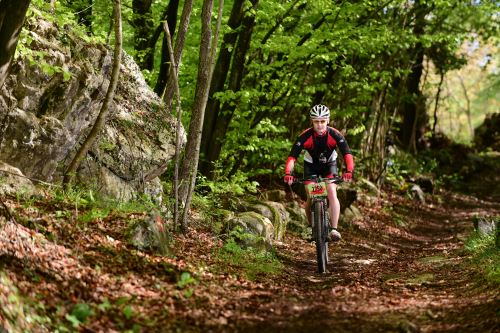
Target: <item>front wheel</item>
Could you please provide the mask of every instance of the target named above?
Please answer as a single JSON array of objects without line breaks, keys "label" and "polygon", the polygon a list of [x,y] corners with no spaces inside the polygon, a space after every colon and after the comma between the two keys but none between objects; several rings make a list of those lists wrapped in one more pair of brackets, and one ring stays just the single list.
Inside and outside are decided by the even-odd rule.
[{"label": "front wheel", "polygon": [[326,268],[328,260],[328,246],[326,242],[327,234],[327,229],[325,226],[326,215],[325,212],[325,205],[323,201],[319,201],[313,204],[313,236],[315,241],[316,247],[317,256],[318,272],[322,273],[326,272]]}]

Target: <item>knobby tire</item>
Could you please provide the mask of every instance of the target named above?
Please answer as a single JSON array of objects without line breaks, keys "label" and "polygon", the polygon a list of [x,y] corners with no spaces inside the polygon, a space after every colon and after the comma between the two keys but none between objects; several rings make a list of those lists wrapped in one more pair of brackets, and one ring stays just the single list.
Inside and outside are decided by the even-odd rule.
[{"label": "knobby tire", "polygon": [[315,239],[317,257],[318,271],[320,273],[326,272],[326,270],[328,259],[328,249],[326,241],[327,234],[326,221],[325,206],[324,202],[320,201],[314,204],[313,211],[314,241]]}]

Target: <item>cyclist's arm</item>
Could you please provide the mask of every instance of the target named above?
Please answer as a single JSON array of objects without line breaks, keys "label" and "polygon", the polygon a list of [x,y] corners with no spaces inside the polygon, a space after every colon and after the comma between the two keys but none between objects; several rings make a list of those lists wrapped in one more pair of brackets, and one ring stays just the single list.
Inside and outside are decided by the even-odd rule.
[{"label": "cyclist's arm", "polygon": [[291,175],[294,167],[294,165],[298,157],[302,151],[304,147],[304,143],[306,140],[308,136],[308,130],[307,130],[302,133],[297,138],[292,147],[289,155],[285,165],[285,175]]},{"label": "cyclist's arm", "polygon": [[349,172],[353,172],[354,168],[354,161],[353,156],[345,138],[340,132],[334,129],[333,128],[333,133],[332,133],[339,149],[342,154],[343,155],[346,166],[346,171]]}]

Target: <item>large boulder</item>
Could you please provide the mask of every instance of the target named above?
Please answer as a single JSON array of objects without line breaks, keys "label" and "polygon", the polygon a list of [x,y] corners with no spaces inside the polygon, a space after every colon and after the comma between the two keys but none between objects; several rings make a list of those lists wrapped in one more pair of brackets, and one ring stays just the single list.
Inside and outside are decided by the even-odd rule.
[{"label": "large boulder", "polygon": [[265,217],[270,220],[274,228],[273,239],[278,241],[282,241],[286,231],[287,224],[289,220],[289,214],[286,208],[283,204],[277,202],[271,201],[264,201],[260,202],[249,202],[243,205],[243,210],[248,211],[255,212]]},{"label": "large boulder", "polygon": [[28,196],[36,193],[35,187],[31,181],[23,175],[19,169],[0,161],[0,195],[11,194],[9,195],[20,194],[24,194]]},{"label": "large boulder", "polygon": [[[62,28],[39,17],[33,16],[27,20],[25,27],[32,44],[23,46],[32,51],[22,53],[13,62],[9,76],[0,91],[0,116],[2,120],[0,148],[0,159],[17,168],[27,176],[50,182],[59,182],[75,153],[91,129],[100,110],[108,87],[112,67],[113,51],[103,44],[90,44],[66,26]],[[165,110],[163,102],[147,85],[138,67],[131,57],[124,53],[120,71],[120,78],[105,127],[90,150],[78,173],[79,179],[82,183],[98,184],[102,192],[123,199],[129,199],[138,191],[158,192],[161,188],[157,177],[165,171],[175,152],[175,121]],[[185,144],[185,133],[181,127],[182,144]]]},{"label": "large boulder", "polygon": [[272,243],[274,236],[274,227],[268,218],[256,212],[250,211],[237,214],[228,221],[228,228],[238,243],[244,247],[251,247],[260,250],[266,250],[272,247]]},{"label": "large boulder", "polygon": [[289,222],[287,226],[287,229],[298,234],[306,235],[308,232],[308,228],[309,226],[306,214],[305,209],[300,206],[296,201],[291,201],[286,207],[289,214],[290,218]]},{"label": "large boulder", "polygon": [[284,204],[278,202],[270,201],[266,201],[265,204],[273,210],[274,214],[273,227],[274,225],[274,239],[278,241],[283,241],[287,228],[288,223],[290,218],[289,214]]}]

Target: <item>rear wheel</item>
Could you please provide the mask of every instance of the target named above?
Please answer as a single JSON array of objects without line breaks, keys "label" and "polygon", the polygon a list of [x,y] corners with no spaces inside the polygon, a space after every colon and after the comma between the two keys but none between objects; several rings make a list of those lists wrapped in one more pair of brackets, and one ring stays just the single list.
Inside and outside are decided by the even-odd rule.
[{"label": "rear wheel", "polygon": [[328,259],[327,246],[326,239],[327,235],[325,227],[325,207],[324,202],[319,201],[314,204],[313,209],[313,234],[316,246],[317,257],[318,271],[320,273],[326,272],[326,268]]}]

